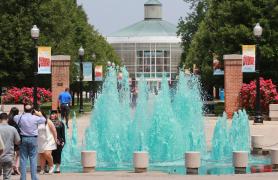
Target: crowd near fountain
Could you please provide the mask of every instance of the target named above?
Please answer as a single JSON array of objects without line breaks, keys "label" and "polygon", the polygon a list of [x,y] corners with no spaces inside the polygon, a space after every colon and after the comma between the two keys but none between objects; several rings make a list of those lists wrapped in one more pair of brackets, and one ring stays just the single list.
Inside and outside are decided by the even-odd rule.
[{"label": "crowd near fountain", "polygon": [[[128,169],[132,167],[133,155],[133,151],[145,151],[149,153],[150,167],[165,166],[184,166],[184,153],[190,151],[200,152],[202,159],[202,166],[212,163],[226,163],[231,164],[232,160],[233,151],[246,151],[250,154],[250,134],[248,116],[245,110],[240,110],[234,113],[233,119],[230,124],[225,113],[218,120],[215,127],[210,149],[207,148],[205,133],[205,121],[203,113],[203,99],[199,81],[197,76],[185,74],[182,70],[179,73],[178,79],[174,86],[169,86],[169,82],[165,76],[162,79],[160,90],[156,93],[150,91],[146,82],[142,76],[138,83],[138,94],[136,102],[136,106],[132,106],[128,71],[124,68],[109,67],[106,73],[106,77],[102,87],[102,91],[96,100],[90,123],[85,132],[83,144],[78,147],[76,121],[73,117],[73,130],[71,138],[67,138],[67,143],[63,153],[63,161],[65,165],[80,164],[80,156],[81,150],[93,151],[97,151],[97,168],[101,168]],[[118,73],[123,74],[119,79]]]}]

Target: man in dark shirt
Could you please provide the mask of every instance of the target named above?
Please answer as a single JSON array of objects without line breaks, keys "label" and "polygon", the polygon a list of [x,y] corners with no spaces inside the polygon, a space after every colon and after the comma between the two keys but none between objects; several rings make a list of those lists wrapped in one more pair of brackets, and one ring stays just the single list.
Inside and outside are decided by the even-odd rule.
[{"label": "man in dark shirt", "polygon": [[69,118],[70,106],[72,99],[72,98],[69,92],[69,88],[66,88],[64,92],[60,93],[58,99],[58,103],[60,106],[61,113],[61,117],[62,119],[66,119],[66,124],[67,128],[69,128],[68,124]]}]

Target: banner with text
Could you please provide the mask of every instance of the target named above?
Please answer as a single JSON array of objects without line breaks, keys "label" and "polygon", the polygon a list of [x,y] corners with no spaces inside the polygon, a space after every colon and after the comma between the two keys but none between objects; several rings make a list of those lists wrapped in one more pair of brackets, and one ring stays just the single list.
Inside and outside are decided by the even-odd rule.
[{"label": "banner with text", "polygon": [[255,72],[255,64],[256,46],[254,45],[243,45],[242,48],[242,72],[250,73],[251,72]]},{"label": "banner with text", "polygon": [[[83,62],[83,81],[92,81],[92,62]],[[80,76],[79,78],[80,72],[80,63],[75,63],[77,71],[77,75],[76,77],[77,79],[75,80],[80,81]]]},{"label": "banner with text", "polygon": [[92,81],[92,62],[83,62],[83,81]]},{"label": "banner with text", "polygon": [[103,79],[103,70],[102,66],[95,66],[95,81],[102,81]]},{"label": "banner with text", "polygon": [[51,47],[38,47],[38,74],[51,74]]}]

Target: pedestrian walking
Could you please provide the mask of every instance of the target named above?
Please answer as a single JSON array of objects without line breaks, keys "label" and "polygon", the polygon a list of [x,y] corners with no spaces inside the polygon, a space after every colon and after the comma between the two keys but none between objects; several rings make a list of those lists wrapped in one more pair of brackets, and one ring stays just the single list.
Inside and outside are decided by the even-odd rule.
[{"label": "pedestrian walking", "polygon": [[5,148],[2,155],[0,157],[0,177],[2,174],[2,170],[3,172],[3,179],[6,180],[10,180],[11,178],[13,166],[14,152],[14,145],[20,143],[20,137],[16,129],[8,124],[8,114],[6,113],[1,113],[0,116],[0,135],[2,138]]},{"label": "pedestrian walking", "polygon": [[69,92],[69,88],[66,88],[63,92],[59,94],[58,100],[58,104],[61,111],[61,116],[62,120],[66,119],[66,124],[67,128],[69,128],[68,123],[69,119],[70,107],[72,99],[72,98]]},{"label": "pedestrian walking", "polygon": [[55,166],[56,169],[54,173],[60,173],[60,171],[61,157],[63,148],[66,142],[65,139],[65,127],[63,122],[59,120],[58,116],[57,111],[52,111],[50,117],[50,119],[53,123],[56,129],[57,135],[57,149],[53,151],[52,152],[53,159]]},{"label": "pedestrian walking", "polygon": [[[12,107],[10,111],[8,116],[9,116],[8,124],[11,126],[12,126],[17,129],[18,133],[20,133],[19,128],[15,121],[13,119],[15,116],[19,114],[19,109],[16,107]],[[20,158],[19,153],[19,145],[15,145],[14,149],[15,153],[15,157],[13,165],[13,173],[11,174],[16,175],[20,175],[19,168],[19,162]]]},{"label": "pedestrian walking", "polygon": [[56,129],[54,125],[51,120],[48,120],[46,115],[43,112],[44,117],[46,118],[46,122],[43,124],[39,124],[38,129],[38,150],[40,162],[41,171],[40,174],[45,174],[46,172],[45,171],[46,161],[49,167],[49,172],[47,173],[52,174],[54,171],[54,166],[53,162],[52,151],[56,149],[57,148],[56,144],[57,138],[57,134]]},{"label": "pedestrian walking", "polygon": [[31,175],[31,179],[34,180],[38,180],[37,175],[37,162],[38,144],[37,140],[38,134],[38,125],[40,124],[44,124],[46,120],[43,116],[41,112],[34,110],[35,111],[32,110],[32,106],[28,105],[27,104],[24,108],[24,113],[19,115],[14,116],[14,120],[17,124],[19,126],[21,139],[20,150],[20,174],[21,172],[20,180],[26,180],[26,168],[28,157],[30,161]]}]

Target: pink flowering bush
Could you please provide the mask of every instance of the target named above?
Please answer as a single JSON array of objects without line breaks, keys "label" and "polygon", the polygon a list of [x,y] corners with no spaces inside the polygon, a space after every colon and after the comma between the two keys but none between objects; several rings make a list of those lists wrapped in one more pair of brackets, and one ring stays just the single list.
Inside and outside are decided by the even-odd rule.
[{"label": "pink flowering bush", "polygon": [[[267,80],[265,80],[262,78],[260,78],[260,85],[261,99],[260,104],[261,102],[261,108],[263,112],[267,112],[269,109],[269,104],[274,103],[278,103],[278,94],[276,88],[271,79]],[[240,102],[242,107],[250,111],[255,110],[256,98],[256,81],[254,80],[247,84],[243,84],[243,85],[240,92]]]},{"label": "pink flowering bush", "polygon": [[[2,103],[5,104],[32,104],[33,102],[33,88],[26,87],[20,88],[22,89],[15,87],[8,89],[7,93],[3,96],[2,97]],[[50,102],[52,96],[50,91],[45,89],[46,88],[37,88],[37,92],[38,102],[39,105],[46,102]]]}]

